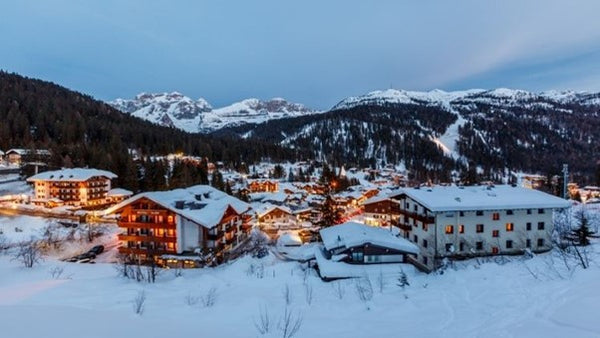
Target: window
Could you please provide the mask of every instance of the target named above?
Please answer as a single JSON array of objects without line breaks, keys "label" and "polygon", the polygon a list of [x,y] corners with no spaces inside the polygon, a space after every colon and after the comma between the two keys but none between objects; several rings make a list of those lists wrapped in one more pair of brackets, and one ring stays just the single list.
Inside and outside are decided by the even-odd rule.
[{"label": "window", "polygon": [[544,246],[544,239],[541,238],[537,240],[537,246],[540,247]]},{"label": "window", "polygon": [[543,209],[538,209],[538,214],[544,214],[545,212],[545,210]]},{"label": "window", "polygon": [[422,228],[424,231],[428,231],[428,225],[424,223],[422,224]]},{"label": "window", "polygon": [[428,260],[427,257],[423,257],[423,262],[426,266],[428,264]]},{"label": "window", "polygon": [[459,251],[464,251],[464,243],[461,242],[459,245]]},{"label": "window", "polygon": [[423,247],[426,248],[428,247],[428,241],[424,239],[422,242],[423,243]]},{"label": "window", "polygon": [[450,252],[453,251],[453,244],[451,243],[446,243],[445,246],[446,252]]},{"label": "window", "polygon": [[532,210],[531,209],[527,209],[527,213],[528,215],[532,213]]},{"label": "window", "polygon": [[531,222],[527,222],[526,225],[526,230],[529,231],[531,230]]},{"label": "window", "polygon": [[459,225],[459,233],[462,233],[460,234],[464,233],[464,225]]},{"label": "window", "polygon": [[414,206],[414,211],[417,212],[418,210],[418,206],[416,203]]},{"label": "window", "polygon": [[460,211],[459,214],[460,217],[464,217],[464,212],[462,211]]},{"label": "window", "polygon": [[531,247],[531,241],[532,240],[528,239],[526,241],[526,247],[529,248]]},{"label": "window", "polygon": [[538,230],[544,230],[545,225],[544,222],[538,222]]},{"label": "window", "polygon": [[410,205],[407,201],[405,204],[405,208],[408,209],[410,208]]},{"label": "window", "polygon": [[500,214],[498,213],[493,213],[492,216],[493,220],[499,220],[500,218]]},{"label": "window", "polygon": [[476,211],[476,216],[483,216],[483,211]]},{"label": "window", "polygon": [[363,252],[361,251],[357,252],[352,252],[352,261],[359,262],[363,262],[364,260]]},{"label": "window", "polygon": [[499,237],[499,230],[493,230],[492,232],[492,236],[495,237]]},{"label": "window", "polygon": [[506,213],[508,215],[513,215],[513,210],[507,210]]},{"label": "window", "polygon": [[511,232],[514,231],[514,223],[506,223],[506,230],[507,232]]},{"label": "window", "polygon": [[418,236],[416,235],[414,235],[413,240],[414,238],[413,242],[418,243]]},{"label": "window", "polygon": [[478,241],[477,243],[476,241],[476,250],[482,250],[483,248],[483,243],[482,241]]},{"label": "window", "polygon": [[445,233],[448,234],[453,234],[454,230],[454,227],[451,225],[447,225],[445,228]]},{"label": "window", "polygon": [[506,248],[508,249],[512,249],[513,247],[513,241],[511,240],[507,240],[506,243]]},{"label": "window", "polygon": [[482,233],[484,230],[484,225],[482,224],[477,224],[476,227],[476,232],[478,233]]},{"label": "window", "polygon": [[492,247],[492,254],[498,254],[499,250],[498,247]]},{"label": "window", "polygon": [[447,217],[454,217],[454,213],[450,212],[449,212],[444,215]]}]

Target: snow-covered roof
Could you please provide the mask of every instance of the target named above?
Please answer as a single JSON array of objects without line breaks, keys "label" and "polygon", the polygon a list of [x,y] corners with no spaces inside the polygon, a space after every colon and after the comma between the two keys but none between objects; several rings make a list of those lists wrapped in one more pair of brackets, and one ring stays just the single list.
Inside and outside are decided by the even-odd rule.
[{"label": "snow-covered roof", "polygon": [[324,245],[327,250],[343,247],[348,248],[359,246],[369,243],[373,245],[389,248],[413,254],[418,254],[419,250],[416,245],[403,238],[395,236],[389,229],[362,224],[354,222],[347,222],[342,224],[329,227],[320,230],[320,234]]},{"label": "snow-covered roof", "polygon": [[261,204],[257,209],[256,207],[256,212],[259,217],[261,217],[271,212],[276,209],[279,209],[284,212],[290,214],[292,214],[292,210],[289,208],[285,206],[274,205],[269,203],[265,203],[267,204]]},{"label": "snow-covered roof", "polygon": [[418,189],[412,188],[401,189],[403,193],[432,211],[453,211],[486,210],[523,209],[548,208],[567,208],[571,205],[568,201],[535,189],[531,189],[508,185],[498,185],[493,187],[483,186],[467,186],[469,187],[448,186],[422,187]]},{"label": "snow-covered roof", "polygon": [[123,196],[129,196],[133,195],[133,192],[125,189],[119,188],[115,188],[108,191],[107,194],[108,197]]},{"label": "snow-covered roof", "polygon": [[[32,152],[32,150],[28,149],[17,148],[12,148],[14,149],[7,150],[5,154],[14,153],[21,155],[26,155]],[[37,149],[36,151],[35,149],[35,154],[42,155],[49,155],[51,154],[49,150],[43,149]]]},{"label": "snow-covered roof", "polygon": [[188,188],[165,191],[147,192],[138,194],[119,203],[105,211],[105,214],[115,213],[124,207],[142,198],[146,198],[181,216],[209,229],[219,224],[228,208],[231,207],[239,214],[244,213],[251,209],[250,205],[238,199],[210,186],[204,185],[197,185]]},{"label": "snow-covered roof", "polygon": [[112,179],[118,177],[113,173],[108,171],[96,169],[78,168],[68,168],[70,169],[65,169],[53,171],[46,171],[30,177],[26,180],[29,182],[42,180],[44,181],[48,180],[53,181],[85,181],[93,177],[104,177]]}]

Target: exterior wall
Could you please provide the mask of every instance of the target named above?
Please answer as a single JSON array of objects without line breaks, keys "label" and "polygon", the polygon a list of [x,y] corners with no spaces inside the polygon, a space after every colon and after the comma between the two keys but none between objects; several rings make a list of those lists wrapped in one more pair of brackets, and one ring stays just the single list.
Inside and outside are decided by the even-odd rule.
[{"label": "exterior wall", "polygon": [[34,182],[35,197],[38,199],[49,199],[54,198],[62,200],[66,205],[81,206],[89,206],[102,205],[107,203],[107,193],[111,187],[110,179],[103,177],[93,177],[86,181],[65,181],[59,180],[55,181],[51,180]]},{"label": "exterior wall", "polygon": [[182,217],[178,215],[177,218],[178,241],[177,252],[179,255],[185,251],[193,251],[197,248],[202,247],[202,227],[197,224]]},{"label": "exterior wall", "polygon": [[364,206],[364,215],[365,223],[370,225],[379,226],[386,226],[397,222],[399,218],[401,208],[400,203],[390,200],[383,200],[378,202],[366,204]]},{"label": "exterior wall", "polygon": [[124,207],[121,212],[118,226],[125,231],[118,237],[121,242],[120,253],[134,255],[142,258],[146,258],[151,255],[156,256],[164,254],[176,254],[178,251],[178,239],[177,224],[178,218],[176,214],[146,199],[140,199]]},{"label": "exterior wall", "polygon": [[366,244],[359,246],[348,248],[341,248],[330,250],[328,254],[335,255],[344,254],[348,257],[343,261],[353,264],[368,264],[391,263],[401,263],[405,261],[405,253],[392,249],[371,245],[367,243]]},{"label": "exterior wall", "polygon": [[[420,247],[421,252],[417,259],[428,267],[433,268],[440,264],[442,259],[446,257],[466,257],[501,254],[521,254],[527,248],[535,252],[551,250],[551,234],[553,230],[552,215],[553,209],[543,209],[545,213],[539,214],[537,209],[531,209],[531,214],[525,209],[514,209],[511,215],[505,210],[482,211],[482,215],[477,215],[477,211],[453,212],[436,213],[435,224],[425,224],[419,221],[413,226],[409,239]],[[483,225],[483,230],[478,232],[478,225]],[[539,230],[538,225],[542,221],[543,229]],[[540,238],[544,243],[537,243]],[[499,216],[494,220],[495,214]],[[512,229],[507,224],[512,224]]]},{"label": "exterior wall", "polygon": [[288,228],[292,228],[296,226],[296,219],[293,215],[282,210],[277,207],[268,213],[258,218],[259,224],[261,226],[263,226],[280,229]]}]

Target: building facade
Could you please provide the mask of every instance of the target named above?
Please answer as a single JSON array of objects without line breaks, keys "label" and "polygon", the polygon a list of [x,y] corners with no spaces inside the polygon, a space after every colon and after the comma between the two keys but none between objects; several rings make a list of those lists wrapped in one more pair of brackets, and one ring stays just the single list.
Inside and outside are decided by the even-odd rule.
[{"label": "building facade", "polygon": [[458,259],[479,256],[506,254],[521,254],[528,250],[535,252],[549,251],[552,247],[551,236],[554,228],[553,221],[553,212],[558,209],[564,209],[570,206],[569,202],[536,190],[509,186],[487,186],[463,187],[449,186],[451,187],[408,188],[392,197],[400,203],[399,216],[397,225],[405,238],[417,245],[420,249],[416,262],[431,270],[440,266],[445,258]]},{"label": "building facade", "polygon": [[43,205],[53,201],[54,203],[59,202],[65,205],[84,207],[99,206],[107,204],[107,194],[111,187],[111,180],[118,177],[111,172],[96,169],[72,168],[45,172],[32,176],[26,180],[34,187],[34,203]]},{"label": "building facade", "polygon": [[153,260],[161,265],[191,267],[221,263],[230,251],[246,239],[250,230],[250,206],[239,200],[209,186],[200,185],[171,191],[142,193],[132,197],[110,208],[107,212],[119,215],[118,226],[124,231],[118,236],[121,242],[120,253],[141,261]]}]

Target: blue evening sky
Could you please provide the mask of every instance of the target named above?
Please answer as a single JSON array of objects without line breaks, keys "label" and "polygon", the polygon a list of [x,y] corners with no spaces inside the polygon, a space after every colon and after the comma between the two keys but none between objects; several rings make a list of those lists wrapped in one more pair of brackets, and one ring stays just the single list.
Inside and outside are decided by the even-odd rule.
[{"label": "blue evening sky", "polygon": [[495,1],[467,0],[394,1],[324,0],[286,1],[282,0],[154,1],[104,0],[100,1],[20,0],[3,2],[0,6],[0,69],[49,80],[104,100],[120,97],[129,98],[140,92],[178,91],[193,98],[204,97],[216,108],[249,97],[263,98],[281,97],[316,108],[326,109],[345,97],[391,87],[411,90],[487,88],[504,87],[532,90],[564,89],[600,91],[600,1],[514,0]]}]

